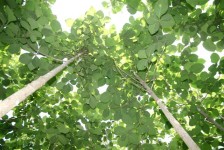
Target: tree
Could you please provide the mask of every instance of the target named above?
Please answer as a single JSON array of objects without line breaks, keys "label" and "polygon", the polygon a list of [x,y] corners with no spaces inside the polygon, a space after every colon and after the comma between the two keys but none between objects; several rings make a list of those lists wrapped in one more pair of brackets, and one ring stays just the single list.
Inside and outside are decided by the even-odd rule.
[{"label": "tree", "polygon": [[[224,60],[222,54],[224,44],[224,10],[222,1],[216,0],[210,5],[204,0],[199,1],[183,0],[175,1],[169,0],[148,1],[144,3],[139,0],[134,1],[112,0],[110,4],[106,2],[102,3],[116,13],[126,6],[131,15],[137,12],[144,14],[139,18],[130,17],[130,23],[125,24],[121,32],[117,34],[113,27],[106,29],[105,24],[109,22],[110,17],[104,16],[103,11],[95,11],[92,7],[83,18],[76,19],[72,25],[70,33],[62,31],[61,27],[55,16],[51,13],[50,4],[55,1],[38,1],[32,0],[22,1],[0,0],[0,54],[1,59],[0,84],[0,99],[4,99],[61,64],[64,58],[71,58],[83,50],[88,50],[87,54],[79,56],[79,60],[72,63],[63,71],[59,73],[14,109],[12,118],[6,115],[0,120],[0,147],[4,149],[25,149],[31,147],[35,149],[61,149],[65,148],[78,149],[120,149],[126,147],[130,149],[187,149],[186,145],[174,130],[166,117],[153,100],[157,98],[149,93],[148,88],[164,103],[170,112],[188,133],[190,138],[202,149],[223,148],[223,126],[224,122],[223,115],[223,82]],[[201,43],[206,50],[211,53],[210,59],[212,64],[206,71],[204,63],[210,60],[205,60],[195,53]],[[99,93],[98,88],[106,84],[109,85],[105,93]],[[161,140],[170,135],[171,141],[167,143]],[[179,40],[178,45],[173,42]]]},{"label": "tree", "polygon": [[77,56],[72,58],[66,62],[59,66],[54,69],[46,74],[33,81],[17,92],[16,92],[2,101],[1,102],[0,104],[1,108],[0,113],[0,117],[1,117],[6,114],[12,109],[16,106],[21,102],[23,101],[29,96],[44,85],[59,72],[61,71],[71,63],[75,60],[75,58],[79,57],[82,53],[78,54],[77,55]]}]

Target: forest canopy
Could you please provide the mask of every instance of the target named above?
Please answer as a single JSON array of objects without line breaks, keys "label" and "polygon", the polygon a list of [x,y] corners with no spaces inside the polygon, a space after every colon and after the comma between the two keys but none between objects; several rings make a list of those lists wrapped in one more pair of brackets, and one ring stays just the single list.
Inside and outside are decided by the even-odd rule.
[{"label": "forest canopy", "polygon": [[[211,1],[205,0],[113,0],[101,2],[103,6],[115,13],[119,13],[122,9],[126,8],[130,14],[129,22],[125,24],[120,32],[116,32],[116,26],[106,27],[110,20],[110,16],[106,16],[102,10],[89,9],[83,17],[72,20],[70,32],[63,31],[57,17],[51,12],[51,7],[55,0],[0,0],[0,149],[116,149],[138,149],[142,150],[155,149],[200,149],[207,150],[224,148],[224,56],[224,0],[218,0]],[[209,54],[211,58],[203,59],[205,53]],[[101,86],[105,86],[105,93],[99,90]],[[142,17],[132,17],[137,13],[141,13]],[[12,115],[6,114],[12,108]],[[208,67],[206,62],[210,62]]]}]

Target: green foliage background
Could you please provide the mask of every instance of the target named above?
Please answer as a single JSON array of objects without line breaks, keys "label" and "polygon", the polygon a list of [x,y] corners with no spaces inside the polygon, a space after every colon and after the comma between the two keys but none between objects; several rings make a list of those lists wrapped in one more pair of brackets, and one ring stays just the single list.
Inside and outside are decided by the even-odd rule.
[{"label": "green foliage background", "polygon": [[[118,34],[113,27],[106,29],[105,24],[109,22],[110,18],[104,15],[102,11],[89,10],[84,17],[75,20],[69,33],[62,31],[60,24],[50,10],[50,4],[54,4],[54,0],[26,0],[0,0],[0,99],[4,99],[33,80],[61,64],[60,60],[64,58],[70,58],[83,49],[88,50],[88,54],[83,56],[51,80],[43,87],[14,109],[12,117],[4,116],[0,121],[0,149],[120,149],[124,148],[135,149],[188,149],[173,129],[154,101],[146,93],[141,87],[135,86],[136,82],[132,72],[137,72],[164,102],[170,111],[203,150],[216,149],[223,147],[223,132],[211,123],[199,112],[198,107],[223,127],[224,123],[224,85],[224,58],[221,54],[224,48],[224,0],[214,0],[213,5],[208,5],[208,0],[148,0],[144,3],[139,0],[111,0],[110,3],[103,2],[104,6],[116,13],[126,6],[131,15],[141,11],[143,16],[139,18],[130,17],[129,22],[124,25],[122,31]],[[201,56],[196,54],[197,48],[200,42],[206,50],[211,52],[210,60],[203,60]],[[97,89],[106,84],[108,85],[107,91],[101,95]],[[170,143],[161,141],[167,135],[173,138]],[[205,68],[206,61],[213,62],[206,72]],[[40,117],[40,113],[48,113],[48,116]],[[172,44],[177,40],[181,40],[180,44]],[[75,84],[77,92],[73,89]]]}]

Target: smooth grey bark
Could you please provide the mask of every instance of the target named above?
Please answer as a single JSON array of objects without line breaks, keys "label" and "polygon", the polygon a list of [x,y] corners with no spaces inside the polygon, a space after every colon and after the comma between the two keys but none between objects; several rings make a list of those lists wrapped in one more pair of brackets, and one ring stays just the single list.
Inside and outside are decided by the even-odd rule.
[{"label": "smooth grey bark", "polygon": [[79,53],[74,57],[65,62],[59,66],[52,70],[46,74],[42,76],[41,76],[37,79],[28,84],[24,87],[18,91],[8,97],[2,101],[0,101],[0,118],[6,114],[12,109],[17,106],[17,105],[23,101],[29,96],[44,85],[53,77],[58,73],[61,71],[72,62],[77,58],[83,54],[83,52],[82,52],[80,53]]},{"label": "smooth grey bark", "polygon": [[196,144],[190,136],[180,124],[173,116],[169,111],[167,108],[157,96],[147,84],[144,80],[143,80],[136,74],[135,73],[135,77],[139,80],[140,84],[144,87],[148,94],[152,96],[152,97],[156,102],[159,106],[162,111],[171,124],[175,130],[179,135],[188,147],[191,150],[200,150],[199,146]]}]

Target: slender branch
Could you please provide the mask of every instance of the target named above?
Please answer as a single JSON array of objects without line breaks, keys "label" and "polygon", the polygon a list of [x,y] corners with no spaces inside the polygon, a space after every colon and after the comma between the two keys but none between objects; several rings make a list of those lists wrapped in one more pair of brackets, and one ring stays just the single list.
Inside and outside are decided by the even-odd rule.
[{"label": "slender branch", "polygon": [[211,117],[206,113],[203,111],[202,107],[198,106],[197,107],[198,112],[206,118],[209,122],[213,124],[219,129],[224,132],[224,127],[218,123]]},{"label": "slender branch", "polygon": [[[116,65],[115,61],[114,60],[114,64],[119,74],[124,78],[125,78],[125,80],[129,79],[127,78],[128,76],[131,80],[129,81],[135,86],[140,89],[144,91],[147,91],[140,85],[139,85],[137,80],[127,73],[121,69]],[[136,82],[131,81],[133,80]]]},{"label": "slender branch", "polygon": [[127,76],[131,78],[132,80],[138,83],[138,80],[137,80],[129,74],[127,73],[123,70],[117,66],[116,67],[116,63],[114,61],[116,68],[120,70],[120,72],[122,72]]},{"label": "slender branch", "polygon": [[224,120],[224,117],[220,115],[220,118]]},{"label": "slender branch", "polygon": [[160,108],[163,112],[166,117],[174,128],[175,130],[179,135],[185,143],[189,148],[191,150],[197,150],[201,149],[199,147],[193,140],[190,136],[180,124],[173,116],[169,111],[167,108],[157,96],[151,89],[147,84],[147,83],[140,78],[137,74],[134,74],[135,76],[146,90],[147,90],[147,93],[152,96],[152,97],[156,102],[158,104]]},{"label": "slender branch", "polygon": [[31,43],[27,43],[32,50],[38,54],[39,54],[46,57],[51,58],[55,61],[60,62],[60,63],[64,61],[59,59],[52,57],[54,56],[50,56],[46,54],[44,54],[40,52],[35,50],[30,44]]},{"label": "slender branch", "polygon": [[59,62],[63,62],[63,60],[55,58],[51,56],[38,52],[35,51],[36,53],[46,57],[51,58],[55,61]]}]

